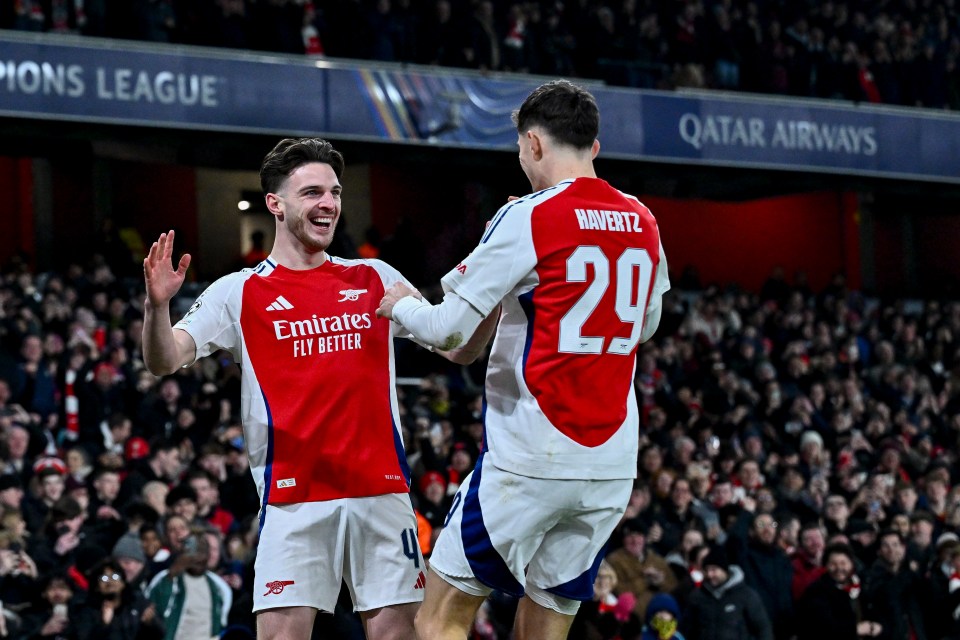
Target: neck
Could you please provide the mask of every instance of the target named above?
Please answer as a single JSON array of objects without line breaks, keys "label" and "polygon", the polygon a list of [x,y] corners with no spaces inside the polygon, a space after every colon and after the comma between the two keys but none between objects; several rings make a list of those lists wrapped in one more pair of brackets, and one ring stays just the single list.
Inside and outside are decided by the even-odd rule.
[{"label": "neck", "polygon": [[535,190],[541,190],[555,185],[565,180],[574,179],[583,177],[588,178],[595,178],[597,177],[592,161],[584,161],[574,158],[570,158],[557,162],[556,165],[545,171],[541,184],[535,186]]},{"label": "neck", "polygon": [[319,267],[329,258],[324,250],[314,251],[308,249],[301,243],[287,234],[281,234],[278,229],[277,240],[270,255],[275,258],[277,262],[287,268],[294,270],[305,270]]}]

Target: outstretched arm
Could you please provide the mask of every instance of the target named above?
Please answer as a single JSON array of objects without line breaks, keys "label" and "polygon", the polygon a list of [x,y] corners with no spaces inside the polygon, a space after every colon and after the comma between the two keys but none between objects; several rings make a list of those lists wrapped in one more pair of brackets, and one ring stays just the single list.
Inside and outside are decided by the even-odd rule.
[{"label": "outstretched arm", "polygon": [[155,375],[167,375],[193,361],[196,349],[193,339],[187,332],[180,330],[173,331],[169,304],[182,285],[192,257],[187,253],[181,257],[175,271],[172,265],[174,234],[172,230],[159,236],[158,241],[153,243],[144,262],[144,273],[147,296],[144,305],[143,350],[144,361],[148,370]]},{"label": "outstretched arm", "polygon": [[440,305],[432,305],[413,296],[415,291],[402,283],[395,283],[385,294],[377,311],[378,316],[390,318],[402,325],[416,338],[434,347],[450,360],[462,364],[468,364],[478,357],[492,336],[499,317],[499,306],[485,317],[471,305],[454,293],[448,292]]}]

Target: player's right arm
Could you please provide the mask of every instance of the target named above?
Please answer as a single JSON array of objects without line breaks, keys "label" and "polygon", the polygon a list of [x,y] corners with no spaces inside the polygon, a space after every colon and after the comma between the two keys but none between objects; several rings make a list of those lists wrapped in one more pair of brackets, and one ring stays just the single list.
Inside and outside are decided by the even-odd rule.
[{"label": "player's right arm", "polygon": [[144,272],[146,291],[146,298],[144,307],[143,344],[144,361],[148,370],[155,375],[168,375],[195,360],[196,346],[192,337],[186,331],[173,329],[170,313],[170,302],[182,285],[192,257],[184,253],[174,271],[172,264],[173,245],[175,232],[171,230],[159,237],[158,241],[153,243],[144,262]]}]

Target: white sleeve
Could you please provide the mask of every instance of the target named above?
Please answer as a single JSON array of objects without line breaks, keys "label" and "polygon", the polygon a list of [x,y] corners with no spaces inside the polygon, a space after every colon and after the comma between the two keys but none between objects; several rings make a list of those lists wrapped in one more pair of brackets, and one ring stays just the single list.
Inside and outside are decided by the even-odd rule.
[{"label": "white sleeve", "polygon": [[534,203],[521,199],[510,203],[501,209],[495,217],[480,243],[460,264],[442,278],[443,291],[453,291],[485,317],[491,313],[506,295],[519,283],[530,275],[538,262],[532,238],[531,219]]},{"label": "white sleeve", "polygon": [[462,345],[471,337],[484,317],[469,303],[455,293],[449,291],[441,304],[434,306],[425,301],[408,296],[398,301],[393,310],[394,319],[402,325],[416,338],[440,350],[449,351]]},{"label": "white sleeve", "polygon": [[236,325],[237,321],[233,316],[230,302],[236,287],[244,281],[240,274],[231,274],[214,282],[198,297],[187,313],[173,328],[186,331],[194,340],[196,347],[196,361],[220,349],[229,351],[237,363],[241,360],[239,332]]},{"label": "white sleeve", "polygon": [[653,336],[658,327],[662,313],[662,295],[670,289],[667,263],[661,242],[659,248],[660,258],[655,275],[653,287],[648,302],[640,341],[645,342]]}]

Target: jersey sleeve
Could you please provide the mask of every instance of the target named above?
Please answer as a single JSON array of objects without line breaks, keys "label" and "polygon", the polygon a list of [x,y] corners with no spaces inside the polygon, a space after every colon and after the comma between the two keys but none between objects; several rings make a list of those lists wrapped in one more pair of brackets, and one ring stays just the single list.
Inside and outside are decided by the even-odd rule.
[{"label": "jersey sleeve", "polygon": [[196,346],[196,357],[194,362],[220,349],[229,351],[237,363],[241,361],[239,331],[237,325],[238,318],[232,311],[231,299],[240,297],[233,294],[244,281],[232,274],[214,282],[199,296],[185,316],[173,328],[184,330],[193,338]]},{"label": "jersey sleeve", "polygon": [[660,305],[660,300],[664,294],[671,288],[669,277],[667,262],[661,240],[659,247],[659,255],[660,259],[656,271],[653,288],[651,294],[651,302],[655,302]]},{"label": "jersey sleeve", "polygon": [[535,268],[537,259],[532,237],[531,225],[532,205],[522,199],[508,204],[497,213],[478,246],[458,265],[442,278],[441,283],[445,292],[453,292],[470,304],[485,317],[491,313],[505,296]]}]

